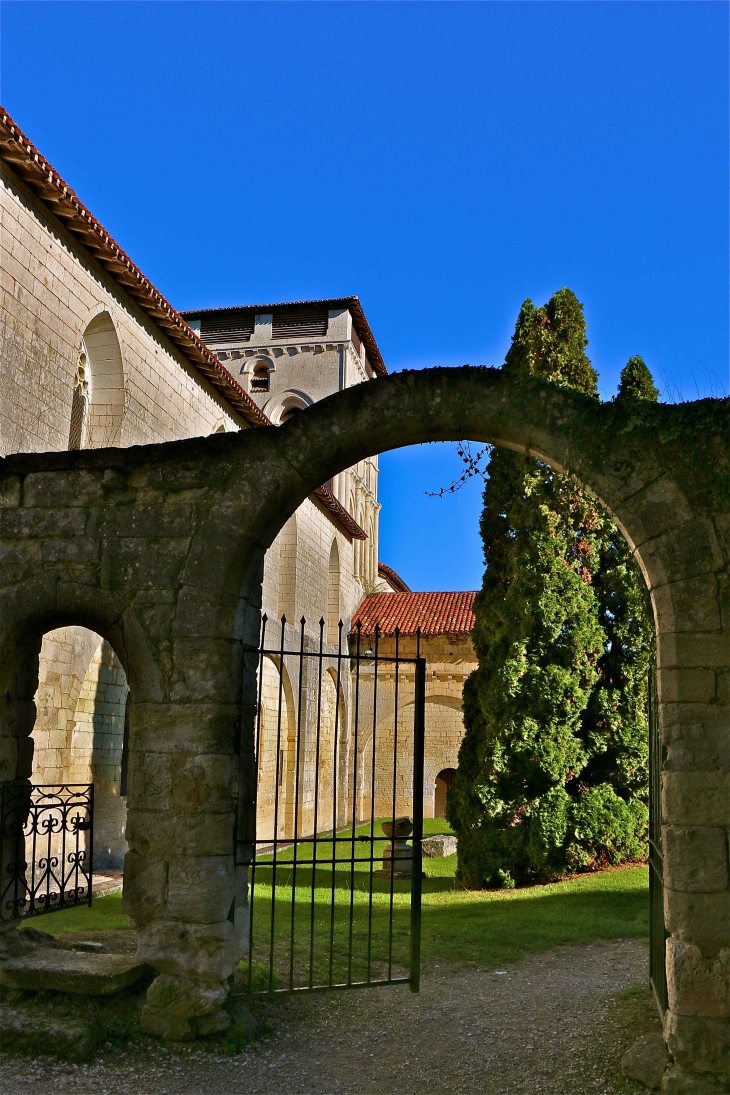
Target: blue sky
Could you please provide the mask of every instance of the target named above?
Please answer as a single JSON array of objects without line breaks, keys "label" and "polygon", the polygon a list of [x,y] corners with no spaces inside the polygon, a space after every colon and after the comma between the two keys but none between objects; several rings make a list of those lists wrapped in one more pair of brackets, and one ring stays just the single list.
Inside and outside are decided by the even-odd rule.
[{"label": "blue sky", "polygon": [[[306,3],[2,3],[2,96],[4,106],[162,292],[179,308],[359,294],[390,369],[502,361],[521,301],[528,295],[541,304],[560,286],[569,285],[585,304],[592,357],[605,398],[613,394],[621,367],[631,354],[642,353],[667,400],[718,394],[728,388],[727,7],[724,3]],[[459,474],[451,446],[426,446],[381,457],[382,555],[415,588],[476,588],[481,578],[478,483],[443,501],[424,495]]]}]

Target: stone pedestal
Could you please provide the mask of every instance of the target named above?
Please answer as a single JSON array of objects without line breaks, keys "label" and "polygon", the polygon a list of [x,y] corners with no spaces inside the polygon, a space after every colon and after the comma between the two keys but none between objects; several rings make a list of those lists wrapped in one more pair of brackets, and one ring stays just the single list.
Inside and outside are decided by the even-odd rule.
[{"label": "stone pedestal", "polygon": [[407,843],[407,839],[413,831],[413,825],[409,817],[402,817],[390,822],[382,822],[382,828],[384,833],[392,842],[385,847],[383,854],[383,867],[379,874],[389,877],[411,879],[413,871],[413,846]]}]

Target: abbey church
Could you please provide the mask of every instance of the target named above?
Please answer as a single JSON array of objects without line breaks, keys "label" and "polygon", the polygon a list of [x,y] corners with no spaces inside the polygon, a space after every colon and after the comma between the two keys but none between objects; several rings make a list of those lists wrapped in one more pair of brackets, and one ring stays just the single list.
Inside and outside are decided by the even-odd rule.
[{"label": "abbey church", "polygon": [[[6,113],[0,111],[2,234],[0,338],[0,454],[149,445],[222,432],[281,426],[318,400],[388,371],[358,297],[178,312],[146,278]],[[393,645],[397,630],[402,653],[410,651],[417,633],[427,667],[424,809],[426,816],[443,816],[446,790],[455,772],[462,735],[461,698],[464,681],[476,664],[470,641],[474,592],[415,593],[378,555],[378,461],[371,457],[343,471],[307,498],[273,541],[264,560],[262,616],[269,643],[287,650],[318,648],[331,657],[341,656],[353,640]],[[66,619],[60,587],[56,613],[49,616],[41,648],[32,749],[24,760],[0,756],[0,780],[29,777],[34,784],[93,783],[95,788],[95,867],[120,870],[124,856],[128,769],[127,682],[121,661],[109,643],[85,622]],[[259,762],[260,825],[274,832],[279,824],[267,807],[287,784],[290,761],[286,747],[265,745],[272,717],[263,709]],[[262,666],[262,697],[285,697],[288,722],[295,727],[305,683],[284,680],[284,659],[268,658]],[[345,689],[332,698],[334,718],[345,738],[351,731],[351,698]],[[154,615],[157,592],[147,583],[141,566],[137,604]],[[70,507],[59,511],[59,521],[82,520]],[[133,548],[134,529],[120,527],[117,533]],[[79,507],[84,497],[83,472],[78,473]]]}]

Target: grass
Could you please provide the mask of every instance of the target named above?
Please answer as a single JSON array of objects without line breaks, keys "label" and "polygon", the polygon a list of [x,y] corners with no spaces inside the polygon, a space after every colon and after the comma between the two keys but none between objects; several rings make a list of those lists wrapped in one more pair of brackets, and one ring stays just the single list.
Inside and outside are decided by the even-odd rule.
[{"label": "grass", "polygon": [[[350,864],[352,832],[339,833],[350,839],[337,845],[337,865],[313,866],[311,845],[298,848],[295,881],[294,849],[281,851],[275,870],[268,856],[257,865],[253,930],[257,988],[263,987],[261,971],[271,960],[271,926],[273,920],[273,981],[284,988],[308,983],[310,957],[313,965],[313,984],[401,976],[408,974],[410,926],[410,882],[371,874],[369,862]],[[424,858],[421,953],[424,964],[440,962],[494,967],[558,945],[648,935],[648,872],[645,866],[633,866],[574,877],[555,884],[501,891],[469,891],[455,887],[456,857]],[[95,899],[93,905],[34,919],[32,925],[53,934],[128,928],[130,920],[121,912],[121,893]],[[425,821],[425,835],[450,831],[444,821]],[[331,858],[331,845],[319,843],[316,858]],[[355,841],[356,855],[368,856],[368,845]],[[379,860],[386,839],[375,842],[374,857]],[[355,837],[369,834],[369,827],[355,829]]]},{"label": "grass", "polygon": [[[313,985],[408,976],[410,932],[410,882],[371,874],[369,861],[351,864],[352,832],[339,833],[349,839],[337,844],[335,865],[319,866],[312,861],[311,846],[297,850],[296,880],[293,848],[281,852],[275,869],[270,856],[258,861],[254,903],[253,989],[257,992],[308,985],[311,958]],[[444,963],[492,968],[559,945],[648,934],[648,868],[636,865],[570,878],[555,884],[502,891],[467,891],[455,884],[456,857],[424,859],[422,918],[422,956],[426,977],[429,966]],[[64,997],[48,993],[16,993],[0,989],[0,1005],[21,1003],[33,1011],[96,1022],[99,1042],[115,1045],[139,1038],[138,1016],[147,982],[107,1000]],[[273,998],[251,998],[248,992],[248,963],[241,963],[228,1004],[233,1022],[228,1034],[212,1042],[224,1052],[233,1053],[270,1032]],[[95,899],[92,905],[36,918],[28,925],[56,935],[126,930],[131,924],[121,908],[120,892]],[[630,1022],[650,1025],[651,1008],[641,997],[623,1004]],[[445,822],[426,821],[425,835],[450,831]],[[318,845],[317,859],[331,858],[331,843]],[[368,844],[355,841],[356,855],[369,857]],[[379,861],[386,839],[375,841],[374,858]],[[369,828],[358,828],[355,837],[369,834]]]},{"label": "grass", "polygon": [[32,918],[27,926],[47,933],[56,937],[68,932],[115,930],[121,930],[130,928],[129,917],[122,912],[122,893],[118,892],[94,899],[91,906],[83,906]]}]

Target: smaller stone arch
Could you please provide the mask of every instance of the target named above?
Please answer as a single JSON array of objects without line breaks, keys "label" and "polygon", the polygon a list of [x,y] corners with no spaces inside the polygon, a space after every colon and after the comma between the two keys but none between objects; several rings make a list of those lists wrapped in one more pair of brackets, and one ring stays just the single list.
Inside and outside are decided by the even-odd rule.
[{"label": "smaller stone arch", "polygon": [[328,567],[327,612],[327,642],[332,645],[337,645],[339,638],[339,623],[341,612],[340,606],[341,598],[341,572],[339,551],[336,538],[334,538],[331,545]]},{"label": "smaller stone arch", "polygon": [[277,396],[264,406],[264,410],[274,425],[283,425],[301,411],[311,407],[314,402],[310,396],[302,390],[290,389]]},{"label": "smaller stone arch", "polygon": [[434,798],[434,818],[444,819],[446,815],[447,792],[451,786],[456,775],[456,768],[451,767],[440,770],[435,779]]},{"label": "smaller stone arch", "polygon": [[[122,356],[119,340],[110,314],[105,311],[96,316],[88,325],[83,335],[73,399],[80,389],[80,370],[84,371],[85,395],[87,402],[85,419],[78,446],[69,444],[69,448],[76,447],[100,448],[119,445],[126,404],[126,394]],[[72,411],[72,437],[75,429]]]}]

